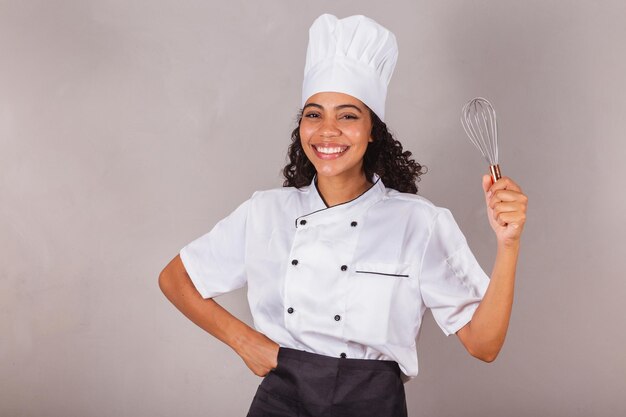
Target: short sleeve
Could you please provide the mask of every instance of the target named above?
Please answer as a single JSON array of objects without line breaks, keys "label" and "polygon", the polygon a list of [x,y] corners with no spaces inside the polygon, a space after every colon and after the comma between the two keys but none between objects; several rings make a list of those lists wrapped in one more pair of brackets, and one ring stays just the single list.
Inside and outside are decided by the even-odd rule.
[{"label": "short sleeve", "polygon": [[471,320],[474,312],[485,294],[490,280],[478,263],[470,249],[464,236],[449,210],[444,208],[438,208],[439,211],[431,224],[429,239],[424,251],[419,279],[420,290],[425,306],[431,309],[434,319],[442,330],[447,336],[455,333]]},{"label": "short sleeve", "polygon": [[180,251],[180,257],[188,274],[199,293],[205,298],[211,298],[240,288],[246,284],[245,261],[246,226],[250,203],[247,199],[230,214],[218,222],[210,231],[183,247]]}]

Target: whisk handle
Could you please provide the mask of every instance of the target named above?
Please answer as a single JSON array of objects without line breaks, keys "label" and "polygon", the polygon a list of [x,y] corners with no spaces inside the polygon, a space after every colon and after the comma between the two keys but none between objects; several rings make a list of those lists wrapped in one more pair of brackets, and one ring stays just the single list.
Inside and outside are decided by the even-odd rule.
[{"label": "whisk handle", "polygon": [[499,179],[501,178],[501,174],[499,165],[497,164],[495,165],[490,165],[490,170],[492,181],[492,183],[494,183]]}]

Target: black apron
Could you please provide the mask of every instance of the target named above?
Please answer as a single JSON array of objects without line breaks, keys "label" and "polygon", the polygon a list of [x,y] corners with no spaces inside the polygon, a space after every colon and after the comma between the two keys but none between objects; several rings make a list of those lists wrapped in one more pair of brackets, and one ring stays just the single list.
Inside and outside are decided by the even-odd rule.
[{"label": "black apron", "polygon": [[404,385],[400,377],[400,369],[396,361],[337,358],[288,348],[279,347],[277,367],[266,375],[257,390],[248,413],[246,417],[407,417],[407,412]]}]

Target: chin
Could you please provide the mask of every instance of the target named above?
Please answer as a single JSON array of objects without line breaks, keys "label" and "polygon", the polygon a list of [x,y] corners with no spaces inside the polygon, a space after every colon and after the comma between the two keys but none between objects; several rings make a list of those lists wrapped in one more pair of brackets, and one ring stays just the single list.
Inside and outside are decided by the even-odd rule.
[{"label": "chin", "polygon": [[338,174],[340,172],[338,172],[334,169],[332,167],[328,167],[324,166],[326,167],[321,167],[318,169],[316,169],[317,175],[320,176],[333,176]]}]

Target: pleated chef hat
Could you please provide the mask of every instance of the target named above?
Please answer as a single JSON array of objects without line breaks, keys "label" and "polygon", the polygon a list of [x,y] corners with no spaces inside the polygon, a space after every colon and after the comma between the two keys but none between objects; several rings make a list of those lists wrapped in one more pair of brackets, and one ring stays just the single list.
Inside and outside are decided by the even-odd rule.
[{"label": "pleated chef hat", "polygon": [[318,92],[338,92],[348,94],[360,100],[370,108],[384,122],[385,105],[387,88],[396,64],[398,53],[397,43],[394,34],[373,20],[363,15],[356,15],[340,19],[330,14],[323,14],[315,20],[309,30],[309,42],[307,50],[302,91],[302,107],[307,99]]}]

